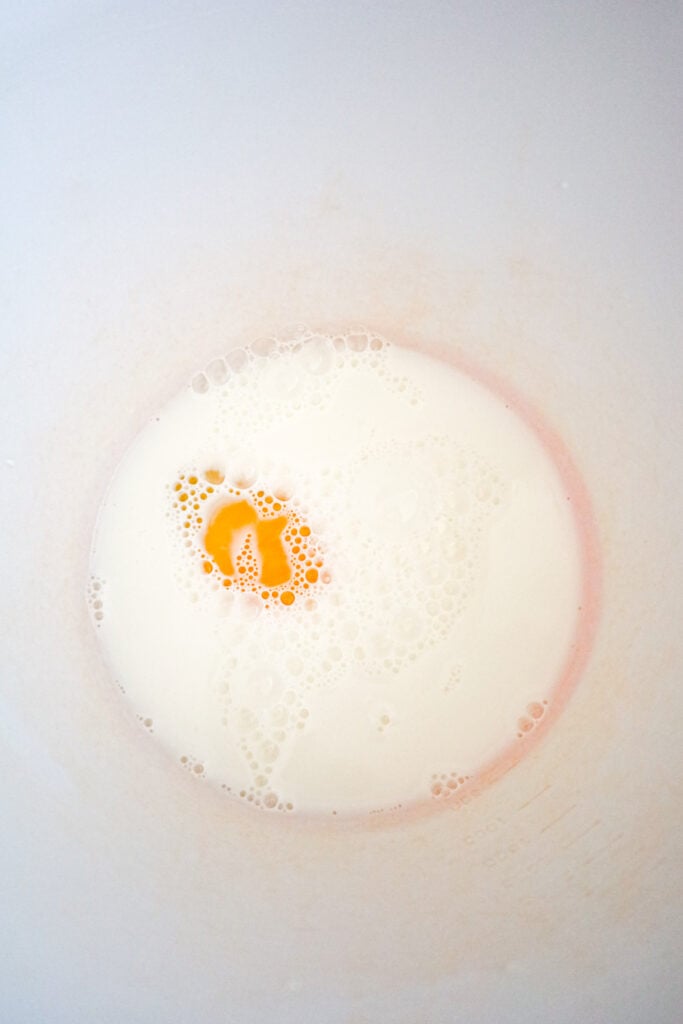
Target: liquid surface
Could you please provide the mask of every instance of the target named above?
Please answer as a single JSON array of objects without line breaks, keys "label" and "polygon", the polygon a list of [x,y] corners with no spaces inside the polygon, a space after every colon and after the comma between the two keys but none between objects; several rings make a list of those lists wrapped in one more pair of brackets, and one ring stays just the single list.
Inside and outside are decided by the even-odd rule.
[{"label": "liquid surface", "polygon": [[340,815],[377,813],[429,802],[451,802],[499,756],[525,740],[547,720],[576,632],[581,596],[581,544],[566,484],[538,435],[499,396],[451,365],[364,332],[342,336],[304,335],[272,340],[213,362],[144,429],[116,472],[100,513],[93,549],[89,601],[107,661],[137,716],[185,770],[266,811]]}]

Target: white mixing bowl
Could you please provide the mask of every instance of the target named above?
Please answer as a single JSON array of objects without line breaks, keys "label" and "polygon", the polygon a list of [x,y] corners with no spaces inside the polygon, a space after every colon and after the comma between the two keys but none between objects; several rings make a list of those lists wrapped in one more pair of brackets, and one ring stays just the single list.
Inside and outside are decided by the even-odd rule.
[{"label": "white mixing bowl", "polygon": [[[188,2],[103,4],[57,1],[6,9],[2,17],[2,420],[0,462],[3,513],[1,705],[3,938],[0,942],[0,1017],[9,1024],[251,1024],[485,1024],[599,1022],[675,1024],[680,1018],[680,891],[681,530],[680,182],[676,171],[681,4]],[[525,760],[465,807],[389,827],[308,825],[248,811],[179,771],[134,722],[103,668],[84,601],[90,542],[97,507],[114,467],[136,432],[199,366],[236,343],[299,320],[314,324],[365,322],[391,337],[445,345],[504,377],[556,427],[575,456],[595,506],[603,571],[602,613],[590,663],[556,726]]]}]

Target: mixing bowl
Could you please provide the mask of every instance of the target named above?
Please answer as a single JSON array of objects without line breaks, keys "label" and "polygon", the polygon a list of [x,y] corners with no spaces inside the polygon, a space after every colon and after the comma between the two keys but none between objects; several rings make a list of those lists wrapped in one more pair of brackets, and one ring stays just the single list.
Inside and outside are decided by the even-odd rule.
[{"label": "mixing bowl", "polygon": [[[681,504],[680,186],[677,176],[681,5],[303,2],[90,4],[57,0],[4,11],[3,17],[2,452],[3,547],[1,712],[3,922],[0,1005],[7,1024],[324,1022],[328,1024],[500,1024],[580,1021],[673,1024],[680,1016],[680,896]],[[561,435],[584,480],[593,510],[601,578],[600,612],[592,650],[571,698],[541,743],[497,781],[456,809],[393,822],[313,823],[258,814],[180,771],[135,722],[104,667],[86,607],[89,550],[97,510],[112,472],[137,432],[209,359],[259,335],[297,325],[365,324],[388,338],[444,350],[504,380]]]}]

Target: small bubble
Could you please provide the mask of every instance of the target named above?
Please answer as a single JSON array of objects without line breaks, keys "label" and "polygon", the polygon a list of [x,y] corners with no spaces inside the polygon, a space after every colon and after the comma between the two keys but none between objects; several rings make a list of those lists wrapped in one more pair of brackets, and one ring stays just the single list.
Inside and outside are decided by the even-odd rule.
[{"label": "small bubble", "polygon": [[285,706],[281,704],[278,704],[273,707],[270,714],[271,722],[275,725],[283,725],[288,721],[289,714]]},{"label": "small bubble", "polygon": [[262,756],[265,763],[269,764],[277,760],[279,753],[279,749],[278,744],[268,741],[262,745]]},{"label": "small bubble", "polygon": [[363,333],[358,333],[354,334],[350,334],[347,339],[347,343],[348,347],[351,351],[358,352],[364,351],[367,347],[368,341],[367,335]]},{"label": "small bubble", "polygon": [[198,373],[193,377],[191,384],[192,390],[197,394],[205,394],[209,389],[210,385],[208,379],[204,373]]},{"label": "small bubble", "polygon": [[244,349],[238,348],[233,350],[225,356],[225,361],[228,367],[237,373],[244,369],[249,360],[248,354]]},{"label": "small bubble", "polygon": [[273,489],[273,496],[281,501],[289,501],[292,495],[292,487],[286,484],[282,484]]},{"label": "small bubble", "polygon": [[230,482],[238,489],[243,490],[253,486],[257,477],[257,472],[254,466],[245,463],[232,468],[230,478]]},{"label": "small bubble", "polygon": [[277,348],[277,342],[274,338],[265,336],[255,340],[255,341],[250,344],[250,349],[257,357],[266,358],[273,355]]},{"label": "small bubble", "polygon": [[206,367],[205,372],[211,383],[218,386],[224,384],[228,377],[228,369],[225,360],[219,357],[211,361]]},{"label": "small bubble", "polygon": [[323,337],[316,337],[307,342],[302,351],[302,360],[304,367],[310,374],[318,376],[325,374],[331,368],[333,356],[328,339]]}]

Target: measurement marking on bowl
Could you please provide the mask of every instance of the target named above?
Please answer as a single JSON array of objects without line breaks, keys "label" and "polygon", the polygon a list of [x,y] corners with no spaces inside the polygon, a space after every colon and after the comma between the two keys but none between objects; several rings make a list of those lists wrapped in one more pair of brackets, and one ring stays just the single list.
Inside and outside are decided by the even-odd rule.
[{"label": "measurement marking on bowl", "polygon": [[588,858],[583,862],[584,866],[588,865],[601,856],[609,850],[624,837],[625,833],[621,832],[615,836],[606,844],[598,850],[596,851]]},{"label": "measurement marking on bowl", "polygon": [[517,808],[518,811],[522,811],[526,808],[533,802],[545,793],[551,789],[551,784],[547,784],[547,785],[524,803]]},{"label": "measurement marking on bowl", "polygon": [[583,831],[576,836],[575,836],[568,842],[562,846],[562,849],[568,849],[582,839],[588,835],[597,827],[602,823],[602,819],[597,819]]},{"label": "measurement marking on bowl", "polygon": [[577,805],[573,804],[565,810],[550,822],[540,829],[540,835],[546,832],[552,828],[566,817],[569,813],[575,809]]}]

